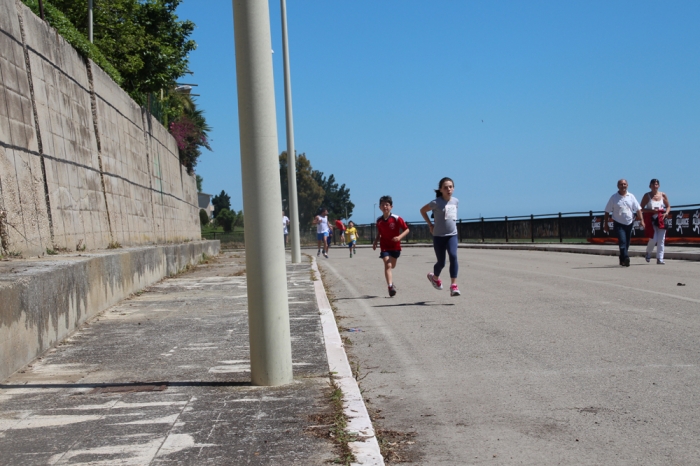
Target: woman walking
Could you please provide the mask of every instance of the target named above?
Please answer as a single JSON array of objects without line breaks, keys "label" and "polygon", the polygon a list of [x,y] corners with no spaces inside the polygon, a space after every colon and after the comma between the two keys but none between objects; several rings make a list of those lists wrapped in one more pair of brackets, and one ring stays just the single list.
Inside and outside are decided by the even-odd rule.
[{"label": "woman walking", "polygon": [[653,235],[648,242],[645,256],[646,262],[650,262],[652,253],[655,244],[657,248],[656,258],[659,265],[664,265],[664,251],[666,230],[665,219],[670,214],[671,208],[667,195],[659,190],[660,184],[659,179],[652,179],[649,186],[651,190],[643,196],[641,203],[644,215],[648,215],[651,219],[651,222],[645,222],[647,229],[653,224]]}]

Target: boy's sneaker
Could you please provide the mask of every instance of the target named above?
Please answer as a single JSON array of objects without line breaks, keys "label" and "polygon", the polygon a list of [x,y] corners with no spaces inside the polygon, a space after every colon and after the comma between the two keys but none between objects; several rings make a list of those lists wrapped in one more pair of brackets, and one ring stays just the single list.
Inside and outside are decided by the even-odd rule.
[{"label": "boy's sneaker", "polygon": [[434,288],[438,290],[442,290],[443,289],[441,281],[437,276],[436,278],[432,272],[427,275],[428,279],[431,283]]},{"label": "boy's sneaker", "polygon": [[320,256],[321,252],[321,250],[318,250],[317,252],[317,256]]},{"label": "boy's sneaker", "polygon": [[329,256],[328,255],[326,252],[323,252],[323,255],[327,260]]},{"label": "boy's sneaker", "polygon": [[452,297],[456,296],[460,296],[461,294],[456,284],[452,284],[450,287],[450,294]]},{"label": "boy's sneaker", "polygon": [[353,256],[353,254],[351,250],[350,252],[350,258],[354,257]]},{"label": "boy's sneaker", "polygon": [[397,291],[395,286],[393,284],[389,286],[388,287],[389,296],[391,297],[395,296]]}]

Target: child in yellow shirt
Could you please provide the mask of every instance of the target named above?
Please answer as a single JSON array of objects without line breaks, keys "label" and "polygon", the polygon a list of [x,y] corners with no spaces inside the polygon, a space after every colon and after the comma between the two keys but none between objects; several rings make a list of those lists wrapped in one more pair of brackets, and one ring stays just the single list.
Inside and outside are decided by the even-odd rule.
[{"label": "child in yellow shirt", "polygon": [[356,253],[356,249],[357,231],[354,222],[348,221],[348,226],[345,232],[345,236],[350,253],[350,258],[352,258],[354,253]]}]

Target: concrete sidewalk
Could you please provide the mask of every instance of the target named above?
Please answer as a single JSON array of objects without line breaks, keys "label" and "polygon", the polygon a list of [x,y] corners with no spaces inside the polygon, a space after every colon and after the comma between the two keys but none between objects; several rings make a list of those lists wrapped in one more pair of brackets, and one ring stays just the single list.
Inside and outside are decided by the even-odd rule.
[{"label": "concrete sidewalk", "polygon": [[176,464],[322,465],[338,456],[328,436],[331,409],[329,399],[329,370],[311,263],[287,264],[294,378],[294,384],[273,388],[250,386],[246,285],[243,252],[227,252],[191,272],[165,280],[103,312],[54,349],[0,384],[0,456],[4,465],[121,465]]}]

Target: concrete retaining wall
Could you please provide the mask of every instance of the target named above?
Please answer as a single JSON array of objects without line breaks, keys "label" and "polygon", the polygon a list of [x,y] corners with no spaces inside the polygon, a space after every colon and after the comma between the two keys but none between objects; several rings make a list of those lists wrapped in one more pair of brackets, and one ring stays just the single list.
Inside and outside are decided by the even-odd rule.
[{"label": "concrete retaining wall", "polygon": [[133,293],[200,261],[204,254],[211,256],[218,254],[220,245],[218,241],[196,241],[177,245],[151,246],[67,256],[52,256],[48,259],[17,260],[0,262],[0,382],[27,364],[70,334],[89,318],[124,299]]},{"label": "concrete retaining wall", "polygon": [[0,218],[0,253],[43,254],[47,248],[74,250],[85,247],[89,250],[106,248],[113,241],[125,246],[200,239],[196,182],[180,164],[176,144],[165,128],[139,106],[94,63],[84,59],[55,31],[18,0],[0,0],[0,210],[6,211],[6,218]]}]

